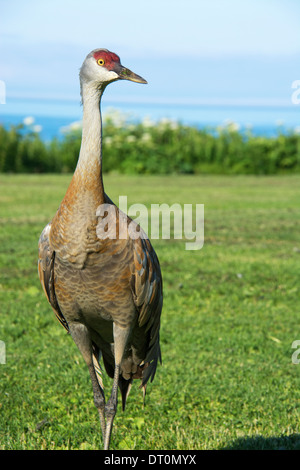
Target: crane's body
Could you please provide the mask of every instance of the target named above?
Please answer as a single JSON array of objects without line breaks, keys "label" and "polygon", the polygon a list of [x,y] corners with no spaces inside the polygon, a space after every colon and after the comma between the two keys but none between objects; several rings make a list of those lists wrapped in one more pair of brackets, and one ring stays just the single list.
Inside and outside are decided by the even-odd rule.
[{"label": "crane's body", "polygon": [[[132,223],[131,219],[119,211],[104,191],[102,175],[101,126],[100,99],[107,84],[119,78],[145,83],[144,79],[121,66],[118,56],[104,49],[96,49],[88,55],[80,71],[83,117],[82,142],[77,166],[66,194],[55,216],[42,232],[39,243],[39,276],[46,295],[58,319],[70,334],[81,352],[90,372],[94,395],[94,402],[99,412],[105,450],[109,448],[112,425],[117,406],[117,388],[121,389],[123,410],[133,379],[140,378],[145,392],[148,379],[153,380],[157,364],[161,357],[159,341],[160,318],[162,306],[162,279],[158,259],[150,242],[141,230],[141,236],[133,238],[127,232],[120,237],[120,220],[125,221],[125,227]],[[106,404],[98,360],[102,356],[107,374],[114,379],[110,398]],[[107,225],[116,224],[114,238],[100,237],[97,228],[104,218]],[[99,207],[112,207],[112,211],[99,213]]]}]

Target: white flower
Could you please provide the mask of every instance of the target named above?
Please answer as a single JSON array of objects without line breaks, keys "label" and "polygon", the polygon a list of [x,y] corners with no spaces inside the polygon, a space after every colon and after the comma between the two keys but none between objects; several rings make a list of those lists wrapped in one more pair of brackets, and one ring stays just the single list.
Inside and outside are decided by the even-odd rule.
[{"label": "white flower", "polygon": [[296,135],[300,134],[300,126],[298,126],[294,128],[294,134],[298,134]]},{"label": "white flower", "polygon": [[70,130],[80,130],[82,127],[82,122],[80,121],[76,121],[72,122],[69,126]]},{"label": "white flower", "polygon": [[224,124],[228,131],[231,132],[238,132],[240,129],[240,125],[237,123],[228,119],[229,120],[226,120]]},{"label": "white flower", "polygon": [[66,126],[64,126],[60,128],[60,132],[64,133],[68,133],[72,131],[80,130],[82,127],[82,121],[75,121]]},{"label": "white flower", "polygon": [[112,137],[108,136],[104,138],[104,143],[107,145],[111,145],[113,141]]},{"label": "white flower", "polygon": [[31,126],[35,121],[34,117],[30,116],[26,117],[23,120],[23,124],[27,126]]},{"label": "white flower", "polygon": [[136,137],[134,135],[130,135],[126,137],[126,142],[131,143],[132,143],[136,141]]},{"label": "white flower", "polygon": [[42,131],[42,126],[40,125],[34,125],[32,129],[34,131],[32,132],[38,133]]},{"label": "white flower", "polygon": [[152,139],[151,134],[147,132],[143,134],[141,138],[141,141],[145,143],[150,142]]},{"label": "white flower", "polygon": [[173,130],[179,129],[177,128],[179,127],[178,122],[174,121],[173,121],[170,123],[170,128]]},{"label": "white flower", "polygon": [[103,118],[104,122],[111,122],[114,126],[115,127],[119,128],[124,127],[125,123],[126,125],[127,116],[119,111],[119,110],[113,108],[109,108],[104,114]]},{"label": "white flower", "polygon": [[175,130],[179,127],[177,122],[171,119],[167,118],[162,118],[159,122],[160,125],[164,127],[168,127],[173,130]]},{"label": "white flower", "polygon": [[237,123],[232,123],[229,129],[230,129],[230,131],[234,132],[238,132],[240,129],[240,125]]},{"label": "white flower", "polygon": [[150,119],[151,118],[147,116],[143,119],[142,124],[143,126],[147,128],[152,127],[155,125],[155,122]]}]

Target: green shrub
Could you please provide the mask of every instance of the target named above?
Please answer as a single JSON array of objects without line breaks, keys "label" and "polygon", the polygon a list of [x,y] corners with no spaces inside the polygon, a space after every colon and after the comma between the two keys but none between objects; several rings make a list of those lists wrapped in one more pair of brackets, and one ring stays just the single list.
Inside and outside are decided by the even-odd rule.
[{"label": "green shrub", "polygon": [[[300,172],[300,135],[292,132],[284,134],[281,132],[275,137],[254,136],[250,131],[240,132],[234,122],[215,129],[200,129],[164,119],[155,124],[146,119],[139,123],[132,122],[116,112],[104,119],[103,140],[103,171],[130,174],[167,174],[171,173],[184,174],[212,173],[219,174],[270,174]],[[61,172],[74,172],[80,150],[81,130],[72,126],[65,133],[62,139],[54,139],[48,143],[43,142],[37,133],[22,124],[6,129],[0,126],[0,172],[30,173]]]}]

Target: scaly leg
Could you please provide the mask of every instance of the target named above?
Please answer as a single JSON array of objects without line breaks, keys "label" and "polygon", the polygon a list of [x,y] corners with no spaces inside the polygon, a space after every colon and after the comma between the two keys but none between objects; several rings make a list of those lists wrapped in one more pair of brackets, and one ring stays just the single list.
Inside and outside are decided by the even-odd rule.
[{"label": "scaly leg", "polygon": [[114,344],[114,348],[115,366],[113,383],[111,395],[105,407],[106,425],[104,446],[104,450],[108,450],[109,448],[113,422],[117,409],[118,387],[121,363],[130,331],[130,328],[122,328],[114,323],[113,326]]},{"label": "scaly leg", "polygon": [[105,442],[105,431],[106,427],[105,422],[105,398],[103,389],[101,384],[98,379],[95,369],[93,359],[92,341],[88,330],[86,326],[80,323],[70,323],[69,326],[71,335],[74,341],[81,353],[88,367],[91,379],[93,389],[94,399],[94,403],[97,409],[98,409],[101,427],[102,432],[103,442]]}]

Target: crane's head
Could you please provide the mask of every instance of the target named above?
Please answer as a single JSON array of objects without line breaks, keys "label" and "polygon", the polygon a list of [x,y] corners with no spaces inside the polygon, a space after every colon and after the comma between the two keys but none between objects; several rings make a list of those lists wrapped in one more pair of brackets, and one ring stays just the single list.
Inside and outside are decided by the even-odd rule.
[{"label": "crane's head", "polygon": [[102,88],[111,82],[121,79],[123,79],[146,84],[147,81],[130,70],[121,65],[119,56],[105,49],[95,49],[88,54],[80,70],[80,77],[81,83],[91,83],[97,88]]}]

